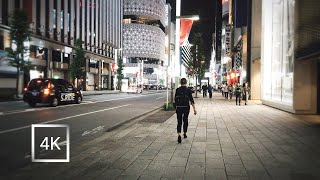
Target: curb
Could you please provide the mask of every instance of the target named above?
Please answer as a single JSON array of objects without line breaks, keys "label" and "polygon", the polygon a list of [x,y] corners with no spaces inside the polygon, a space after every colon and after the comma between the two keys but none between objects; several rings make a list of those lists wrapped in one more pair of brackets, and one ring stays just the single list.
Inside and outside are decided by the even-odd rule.
[{"label": "curb", "polygon": [[138,116],[125,121],[114,126],[104,131],[106,132],[110,132],[115,130],[123,126],[123,125],[133,122],[134,120],[136,124],[138,122],[140,121],[153,114],[154,114],[162,109],[162,107],[163,106],[159,107],[150,111],[147,112]]}]

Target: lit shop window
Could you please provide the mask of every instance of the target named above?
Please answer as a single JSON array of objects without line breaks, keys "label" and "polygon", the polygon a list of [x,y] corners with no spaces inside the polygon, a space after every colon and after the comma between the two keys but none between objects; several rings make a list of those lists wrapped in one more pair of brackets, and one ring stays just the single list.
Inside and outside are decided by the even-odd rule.
[{"label": "lit shop window", "polygon": [[131,19],[125,19],[123,20],[124,24],[131,24]]},{"label": "lit shop window", "polygon": [[292,104],[293,100],[293,77],[294,47],[294,0],[264,0],[268,8],[272,8],[272,10],[266,10],[263,14],[263,16],[268,16],[263,19],[267,19],[269,15],[269,20],[265,21],[263,26],[265,33],[263,33],[264,39],[263,58],[264,56],[263,65],[263,75],[264,79],[263,90],[263,97],[265,100],[269,100],[281,102],[287,104]]},{"label": "lit shop window", "polygon": [[56,28],[57,20],[57,18],[56,9],[53,9],[53,28]]},{"label": "lit shop window", "polygon": [[62,9],[61,11],[61,17],[60,15],[61,23],[61,29],[65,28],[64,27],[64,17],[63,19],[64,15],[64,11]]}]

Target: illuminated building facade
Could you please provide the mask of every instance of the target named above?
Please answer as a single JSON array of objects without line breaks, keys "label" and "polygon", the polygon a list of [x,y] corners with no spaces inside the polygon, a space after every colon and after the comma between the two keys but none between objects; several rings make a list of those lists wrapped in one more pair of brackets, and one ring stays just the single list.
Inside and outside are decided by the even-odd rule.
[{"label": "illuminated building facade", "polygon": [[[72,62],[74,57],[73,51],[75,39],[81,39],[83,42],[83,47],[86,53],[86,78],[82,80],[83,88],[87,90],[93,90],[95,86],[99,89],[113,89],[112,84],[114,73],[114,68],[115,49],[121,49],[122,15],[122,0],[44,0],[0,0],[0,49],[3,53],[3,49],[10,46],[8,31],[9,33],[9,15],[16,9],[22,9],[27,12],[32,34],[32,38],[30,42],[30,55],[29,60],[32,64],[31,70],[25,73],[24,81],[26,82],[34,78],[44,77],[49,78],[61,78],[71,80],[69,72],[69,67]],[[10,79],[16,79],[10,74],[15,74],[14,70],[11,72],[3,72]],[[3,63],[0,69],[5,66]]]},{"label": "illuminated building facade", "polygon": [[165,84],[165,68],[164,66],[166,57],[165,56],[165,29],[168,23],[167,20],[166,0],[124,0],[123,35],[123,49],[124,71],[124,77],[129,80],[129,84]]}]

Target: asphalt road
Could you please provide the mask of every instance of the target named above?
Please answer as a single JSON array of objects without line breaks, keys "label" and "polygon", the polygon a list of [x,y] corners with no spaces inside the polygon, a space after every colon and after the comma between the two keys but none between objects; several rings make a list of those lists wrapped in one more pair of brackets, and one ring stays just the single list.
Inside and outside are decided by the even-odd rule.
[{"label": "asphalt road", "polygon": [[[122,123],[142,115],[162,106],[166,100],[166,92],[161,92],[152,94],[111,94],[103,95],[85,96],[82,104],[78,105],[79,104],[62,105],[54,108],[47,105],[41,105],[35,108],[29,108],[24,102],[4,102],[0,103],[0,141],[1,145],[0,152],[0,167],[2,172],[21,167],[31,162],[31,124],[60,124],[69,125],[70,129],[70,137],[71,147],[78,146],[85,142],[98,137],[106,131]],[[58,142],[63,145],[66,138],[63,134],[65,130],[60,128],[36,129],[36,144],[40,144],[44,136],[53,137],[61,136]],[[48,155],[50,151],[46,151],[36,148],[35,153],[37,158]]]}]

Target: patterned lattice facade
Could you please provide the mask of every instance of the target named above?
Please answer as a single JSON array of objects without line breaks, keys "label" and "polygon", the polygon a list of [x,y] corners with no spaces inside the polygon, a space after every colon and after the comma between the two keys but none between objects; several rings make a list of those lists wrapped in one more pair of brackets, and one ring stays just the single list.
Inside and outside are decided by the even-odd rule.
[{"label": "patterned lattice facade", "polygon": [[147,17],[154,20],[160,20],[162,24],[165,24],[166,18],[166,9],[165,4],[166,6],[165,0],[125,0],[124,3],[124,15],[133,15]]},{"label": "patterned lattice facade", "polygon": [[132,57],[153,58],[162,60],[166,57],[164,57],[165,47],[165,35],[163,31],[159,28],[154,26],[142,24],[125,24],[123,27],[123,46],[124,50],[123,52],[125,57]]}]

